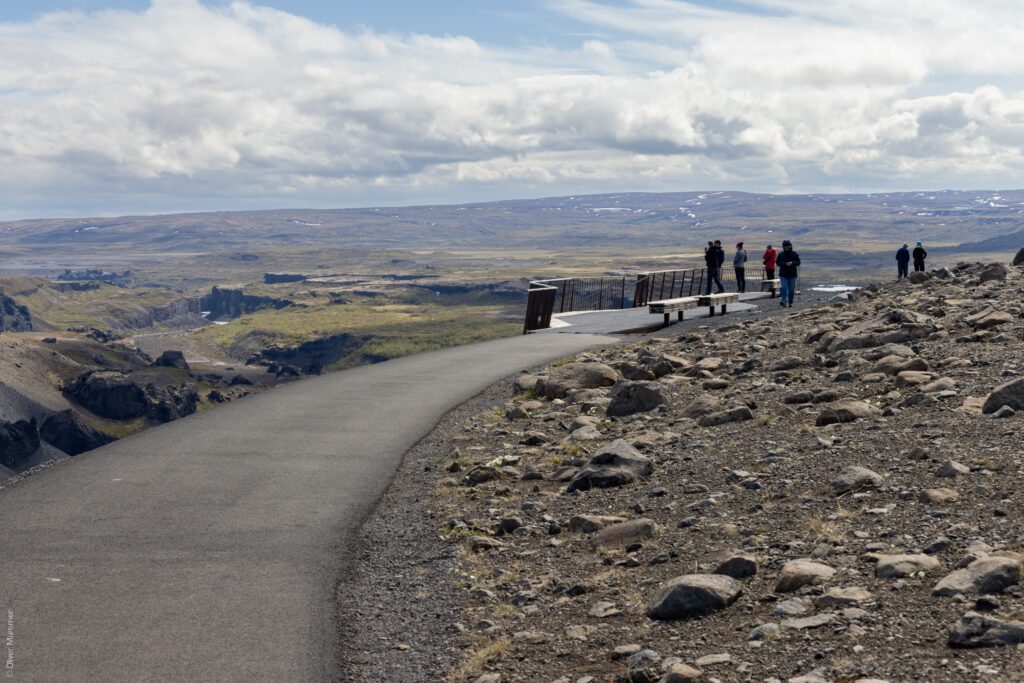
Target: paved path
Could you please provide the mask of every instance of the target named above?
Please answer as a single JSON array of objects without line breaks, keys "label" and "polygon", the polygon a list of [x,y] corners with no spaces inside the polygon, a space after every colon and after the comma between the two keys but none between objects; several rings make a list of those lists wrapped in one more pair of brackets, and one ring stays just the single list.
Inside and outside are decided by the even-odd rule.
[{"label": "paved path", "polygon": [[334,590],[360,522],[382,493],[405,452],[432,429],[443,414],[505,375],[615,339],[585,335],[532,335],[409,357],[294,383],[171,423],[61,463],[0,492],[0,615],[13,610],[13,680],[46,682],[185,681],[328,681],[336,675]]}]

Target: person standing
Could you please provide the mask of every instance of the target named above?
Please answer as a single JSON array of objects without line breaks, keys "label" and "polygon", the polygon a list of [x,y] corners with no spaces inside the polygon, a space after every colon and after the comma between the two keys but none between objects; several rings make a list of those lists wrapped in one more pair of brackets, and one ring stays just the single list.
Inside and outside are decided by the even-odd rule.
[{"label": "person standing", "polygon": [[776,266],[777,251],[773,248],[771,244],[768,244],[763,256],[763,262],[766,274],[766,279],[770,280],[774,279]]},{"label": "person standing", "polygon": [[914,267],[915,271],[925,271],[925,258],[927,257],[927,253],[923,247],[921,241],[917,241],[916,246],[913,252]]},{"label": "person standing", "polygon": [[898,267],[898,272],[897,279],[906,278],[908,275],[908,264],[911,258],[911,254],[907,244],[905,242],[902,247],[896,253],[896,259]]},{"label": "person standing", "polygon": [[747,260],[747,253],[743,247],[743,241],[736,244],[736,253],[734,254],[733,263],[736,277],[738,292],[745,293],[745,264]]},{"label": "person standing", "polygon": [[707,285],[705,293],[707,295],[711,294],[712,280],[716,284],[718,293],[721,293],[725,291],[720,278],[721,267],[724,262],[725,255],[720,240],[715,240],[712,244],[710,241],[705,253],[705,258],[707,274]]},{"label": "person standing", "polygon": [[781,286],[780,306],[792,307],[794,298],[798,275],[798,269],[801,264],[799,254],[793,250],[791,240],[783,240],[783,252],[777,256]]}]

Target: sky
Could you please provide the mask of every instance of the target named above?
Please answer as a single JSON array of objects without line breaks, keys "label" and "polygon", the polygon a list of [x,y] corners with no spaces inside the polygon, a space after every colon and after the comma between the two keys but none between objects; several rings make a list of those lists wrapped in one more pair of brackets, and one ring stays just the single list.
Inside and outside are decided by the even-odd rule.
[{"label": "sky", "polygon": [[269,0],[38,0],[0,3],[0,220],[262,208],[320,208],[455,203],[604,192],[738,190],[781,193],[1021,188],[1024,169],[1024,8],[1018,0],[731,0],[712,2],[669,0]]}]

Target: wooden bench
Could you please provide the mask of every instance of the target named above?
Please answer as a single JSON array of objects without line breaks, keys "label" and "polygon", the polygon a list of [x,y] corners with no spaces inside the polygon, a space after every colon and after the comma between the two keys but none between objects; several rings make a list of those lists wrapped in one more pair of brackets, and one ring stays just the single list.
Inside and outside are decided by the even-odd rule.
[{"label": "wooden bench", "polygon": [[691,296],[665,300],[652,301],[648,303],[650,314],[664,314],[664,326],[670,325],[670,313],[677,312],[679,321],[684,320],[684,310],[691,309],[698,307],[698,298]]},{"label": "wooden bench", "polygon": [[698,306],[709,306],[709,314],[712,318],[715,314],[715,305],[721,305],[721,315],[727,313],[727,304],[739,301],[739,293],[720,293],[716,294],[702,295],[698,297]]},{"label": "wooden bench", "polygon": [[773,299],[781,288],[781,279],[761,279],[760,290],[761,292],[770,291]]}]

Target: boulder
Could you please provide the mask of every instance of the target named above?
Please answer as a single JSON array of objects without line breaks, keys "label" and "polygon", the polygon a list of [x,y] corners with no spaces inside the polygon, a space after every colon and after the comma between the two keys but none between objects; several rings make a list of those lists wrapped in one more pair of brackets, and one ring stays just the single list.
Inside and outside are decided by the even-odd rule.
[{"label": "boulder", "polygon": [[985,267],[979,275],[979,283],[983,283],[993,281],[1005,281],[1010,272],[1009,267],[1001,263],[992,263]]},{"label": "boulder", "polygon": [[36,421],[34,417],[30,420],[20,420],[13,422],[0,422],[0,465],[16,470],[21,464],[39,448],[40,442]]},{"label": "boulder", "polygon": [[847,423],[863,418],[870,418],[882,414],[879,409],[864,402],[853,400],[845,400],[826,406],[819,414],[816,420],[818,427],[836,423]]},{"label": "boulder", "polygon": [[703,427],[710,427],[732,422],[749,420],[753,418],[753,412],[746,406],[740,406],[731,409],[705,415],[699,421],[699,425]]},{"label": "boulder", "polygon": [[1017,252],[1014,257],[1012,261],[1012,265],[1017,266],[1024,265],[1024,247],[1021,247]]},{"label": "boulder", "polygon": [[815,607],[828,609],[855,606],[872,599],[871,593],[864,589],[859,587],[853,587],[845,588],[833,587],[814,600]]},{"label": "boulder", "polygon": [[682,412],[683,416],[690,418],[697,418],[712,413],[721,411],[724,407],[723,402],[718,398],[709,394],[702,394],[685,406]]},{"label": "boulder", "polygon": [[786,563],[782,568],[775,587],[775,592],[790,592],[795,591],[804,586],[821,584],[831,579],[835,575],[836,570],[826,565],[806,559],[797,559]]},{"label": "boulder", "polygon": [[936,471],[935,474],[937,477],[948,478],[955,478],[962,474],[967,474],[971,471],[967,466],[952,460],[945,460]]},{"label": "boulder", "polygon": [[642,518],[616,523],[606,527],[598,532],[591,541],[592,547],[598,548],[623,547],[643,539],[652,537],[656,530],[656,525],[651,519]]},{"label": "boulder", "polygon": [[866,468],[855,466],[849,466],[843,469],[829,484],[837,494],[842,494],[847,492],[878,488],[884,484],[884,477]]},{"label": "boulder", "polygon": [[905,370],[898,373],[896,379],[896,386],[900,388],[923,385],[933,380],[935,378],[931,373],[911,370]]},{"label": "boulder", "polygon": [[1009,381],[999,386],[988,395],[982,407],[982,412],[986,414],[993,413],[1005,404],[1017,411],[1024,409],[1024,378],[1018,378]]},{"label": "boulder", "polygon": [[660,383],[647,381],[627,381],[616,382],[610,393],[610,402],[606,410],[606,414],[611,417],[616,417],[628,415],[640,412],[646,412],[666,403],[669,396],[667,388]]},{"label": "boulder", "polygon": [[938,582],[932,592],[932,596],[943,597],[965,594],[980,594],[997,593],[1010,586],[1019,583],[1021,575],[1021,564],[1019,560],[1005,557],[989,556],[980,558],[970,563],[966,568],[955,570]]},{"label": "boulder", "polygon": [[158,386],[152,382],[143,386],[135,382],[130,375],[109,371],[86,371],[80,375],[63,391],[85,408],[102,417],[113,419],[132,419],[144,417],[160,422],[167,422],[195,412],[198,399],[197,385],[187,384],[179,386]]},{"label": "boulder", "polygon": [[1014,319],[1013,315],[1005,311],[999,311],[990,306],[987,306],[980,311],[963,319],[964,321],[976,329],[988,329],[1012,322]]},{"label": "boulder", "polygon": [[674,619],[685,618],[724,608],[733,603],[742,592],[742,585],[734,579],[724,575],[690,574],[675,577],[661,586],[648,605],[647,616],[654,619]]},{"label": "boulder", "polygon": [[573,476],[567,487],[567,492],[589,490],[593,488],[606,488],[625,485],[631,483],[640,477],[649,476],[653,471],[653,463],[625,440],[619,439],[599,450],[592,458],[587,465]]},{"label": "boulder", "polygon": [[618,376],[614,369],[607,365],[601,363],[587,362],[572,362],[561,366],[555,367],[547,378],[539,380],[536,384],[536,392],[548,398],[563,398],[572,390],[610,386],[616,382]]},{"label": "boulder", "polygon": [[949,647],[969,648],[992,647],[1024,643],[1024,622],[1001,620],[972,611],[965,614],[951,629],[948,641]]},{"label": "boulder", "polygon": [[77,455],[83,452],[97,448],[111,442],[116,439],[86,424],[75,411],[68,409],[52,415],[45,420],[39,430],[40,438],[69,455]]},{"label": "boulder", "polygon": [[919,572],[928,572],[941,566],[939,560],[929,555],[921,554],[884,555],[879,558],[875,567],[875,574],[877,578],[899,578],[906,577]]},{"label": "boulder", "polygon": [[189,373],[190,367],[185,359],[183,352],[178,350],[165,350],[152,364],[152,366],[159,367],[173,367]]},{"label": "boulder", "polygon": [[728,576],[735,579],[740,579],[756,575],[758,570],[758,566],[755,556],[744,554],[737,554],[728,558],[722,562],[713,570],[712,574],[719,574]]}]

